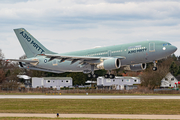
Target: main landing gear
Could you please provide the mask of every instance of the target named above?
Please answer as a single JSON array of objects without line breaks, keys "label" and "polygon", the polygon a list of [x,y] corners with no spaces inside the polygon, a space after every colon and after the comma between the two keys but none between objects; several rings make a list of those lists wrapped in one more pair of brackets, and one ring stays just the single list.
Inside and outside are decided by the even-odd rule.
[{"label": "main landing gear", "polygon": [[158,70],[157,69],[156,65],[157,61],[153,61],[154,65],[155,66],[151,69],[154,71]]},{"label": "main landing gear", "polygon": [[[88,74],[88,77],[91,78],[98,78],[98,75],[96,74],[94,74],[94,65],[91,65],[91,73]],[[104,77],[107,78],[114,79],[115,77],[115,75],[114,74],[110,74],[111,71],[109,71],[109,74],[105,74]]]},{"label": "main landing gear", "polygon": [[115,75],[114,74],[110,74],[111,73],[110,69],[109,72],[108,70],[109,74],[106,74],[103,76],[106,78],[114,79],[115,77]]},{"label": "main landing gear", "polygon": [[115,75],[113,74],[105,74],[104,77],[107,78],[114,79],[115,77]]},{"label": "main landing gear", "polygon": [[98,75],[96,74],[94,74],[94,65],[91,65],[91,69],[92,73],[89,73],[88,76],[90,78],[98,78]]}]

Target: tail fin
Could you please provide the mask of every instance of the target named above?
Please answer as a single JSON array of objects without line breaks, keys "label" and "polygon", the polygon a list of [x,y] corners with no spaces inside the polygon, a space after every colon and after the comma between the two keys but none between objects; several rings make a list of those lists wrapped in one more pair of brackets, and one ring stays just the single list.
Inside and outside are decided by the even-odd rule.
[{"label": "tail fin", "polygon": [[55,54],[55,53],[51,51],[46,48],[37,40],[29,33],[23,28],[18,28],[20,29],[14,29],[14,31],[24,51],[27,57],[27,58],[34,57],[38,54]]}]

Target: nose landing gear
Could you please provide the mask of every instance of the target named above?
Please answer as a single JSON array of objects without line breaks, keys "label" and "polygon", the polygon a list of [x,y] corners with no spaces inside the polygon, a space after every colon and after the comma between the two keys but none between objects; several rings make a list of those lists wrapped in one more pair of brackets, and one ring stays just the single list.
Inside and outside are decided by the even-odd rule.
[{"label": "nose landing gear", "polygon": [[153,61],[154,65],[155,66],[151,69],[154,71],[158,70],[157,69],[156,65],[157,61]]}]

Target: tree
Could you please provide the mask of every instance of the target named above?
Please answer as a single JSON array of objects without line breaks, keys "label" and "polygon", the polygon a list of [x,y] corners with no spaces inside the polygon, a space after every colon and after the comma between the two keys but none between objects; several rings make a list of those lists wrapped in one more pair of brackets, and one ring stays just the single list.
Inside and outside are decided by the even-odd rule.
[{"label": "tree", "polygon": [[179,75],[178,74],[178,69],[179,69],[175,62],[173,61],[171,65],[170,66],[169,71],[175,76]]},{"label": "tree", "polygon": [[72,77],[73,81],[74,86],[75,85],[79,85],[83,84],[84,85],[87,79],[87,75],[82,73],[83,72],[75,72],[68,74],[67,77]]},{"label": "tree", "polygon": [[153,67],[152,65],[149,69],[144,72],[143,73],[141,76],[141,85],[150,88],[148,89],[153,89],[157,86],[160,86],[161,85],[161,81],[169,71],[169,67],[167,66],[159,66],[157,71],[152,71],[152,67]]},{"label": "tree", "polygon": [[21,59],[26,59],[27,57],[25,54],[20,57],[18,58]]},{"label": "tree", "polygon": [[5,75],[5,70],[8,64],[8,62],[2,59],[4,59],[4,53],[3,55],[1,48],[0,50],[0,84],[4,81],[5,81],[6,76]]},{"label": "tree", "polygon": [[5,70],[8,64],[8,62],[4,60],[5,56],[4,58],[4,53],[3,55],[1,48],[0,51],[0,69],[3,69],[3,72]]},{"label": "tree", "polygon": [[[149,67],[145,70],[141,76],[141,85],[150,88],[148,89],[153,89],[157,86],[160,86],[161,82],[161,81],[167,74],[170,70],[173,70],[174,72],[175,63],[172,57],[167,57],[169,58],[158,61],[158,67],[157,71],[154,71],[152,70],[153,64],[148,64]],[[170,65],[171,67],[173,69],[170,69]]]},{"label": "tree", "polygon": [[3,70],[4,69],[0,69],[0,84],[4,81],[6,77],[5,78],[5,74]]}]

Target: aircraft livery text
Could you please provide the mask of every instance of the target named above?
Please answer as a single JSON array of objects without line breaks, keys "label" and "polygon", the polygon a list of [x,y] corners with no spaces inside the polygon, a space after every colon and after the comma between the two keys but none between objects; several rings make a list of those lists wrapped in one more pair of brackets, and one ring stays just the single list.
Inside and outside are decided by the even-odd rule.
[{"label": "aircraft livery text", "polygon": [[41,55],[44,51],[45,52],[41,47],[32,40],[31,39],[26,33],[25,34],[23,30],[22,32],[19,33],[29,42],[29,43],[33,45],[33,47],[37,49],[38,51],[41,50]]}]

